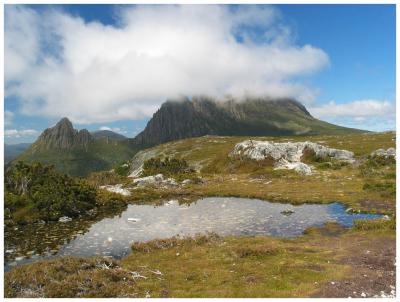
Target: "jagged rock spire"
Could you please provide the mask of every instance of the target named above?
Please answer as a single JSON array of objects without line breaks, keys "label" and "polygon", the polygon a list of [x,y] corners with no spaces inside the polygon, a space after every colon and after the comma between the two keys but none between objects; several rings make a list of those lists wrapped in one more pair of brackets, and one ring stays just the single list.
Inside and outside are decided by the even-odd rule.
[{"label": "jagged rock spire", "polygon": [[93,139],[90,133],[85,129],[79,131],[73,128],[73,126],[71,122],[68,118],[64,117],[53,127],[46,129],[39,137],[35,144],[39,146],[37,147],[48,149],[56,149],[69,150],[75,148],[82,148],[87,149],[88,145]]}]

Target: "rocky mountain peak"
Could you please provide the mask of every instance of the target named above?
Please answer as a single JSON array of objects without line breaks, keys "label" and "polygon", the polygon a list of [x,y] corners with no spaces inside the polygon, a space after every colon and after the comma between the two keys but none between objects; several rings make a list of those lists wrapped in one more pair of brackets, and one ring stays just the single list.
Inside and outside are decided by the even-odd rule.
[{"label": "rocky mountain peak", "polygon": [[67,150],[75,148],[83,148],[87,149],[88,144],[93,140],[91,135],[88,130],[84,129],[79,131],[73,128],[71,121],[67,118],[62,118],[54,127],[48,128],[41,134],[35,144],[38,147],[34,149],[58,149]]}]

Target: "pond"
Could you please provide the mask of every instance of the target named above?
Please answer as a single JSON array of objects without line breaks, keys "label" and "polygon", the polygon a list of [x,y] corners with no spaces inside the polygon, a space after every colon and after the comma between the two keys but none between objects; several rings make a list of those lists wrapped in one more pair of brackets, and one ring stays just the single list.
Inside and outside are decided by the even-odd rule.
[{"label": "pond", "polygon": [[[130,205],[120,214],[110,218],[105,218],[89,226],[81,227],[72,238],[60,240],[60,236],[50,236],[46,239],[50,247],[53,237],[58,240],[57,247],[44,249],[33,246],[29,246],[30,251],[19,251],[19,257],[7,255],[7,252],[12,254],[13,250],[8,250],[6,235],[6,270],[13,266],[52,257],[69,255],[80,256],[90,256],[97,255],[121,258],[129,253],[131,243],[176,236],[191,236],[199,233],[214,232],[223,236],[228,235],[247,236],[266,235],[290,238],[302,235],[305,229],[315,226],[321,226],[327,222],[336,222],[346,227],[351,227],[355,219],[377,219],[382,215],[370,214],[348,214],[344,205],[339,203],[294,205],[278,203],[273,203],[256,199],[211,197],[213,198],[204,198],[190,204],[180,204],[174,200],[167,202],[160,206],[146,205]],[[69,223],[57,223],[57,232],[62,234],[63,228],[71,229],[70,224],[75,228],[80,224],[71,222]],[[37,242],[43,243],[44,234],[38,233]],[[40,226],[42,231],[46,229],[47,225]]]}]

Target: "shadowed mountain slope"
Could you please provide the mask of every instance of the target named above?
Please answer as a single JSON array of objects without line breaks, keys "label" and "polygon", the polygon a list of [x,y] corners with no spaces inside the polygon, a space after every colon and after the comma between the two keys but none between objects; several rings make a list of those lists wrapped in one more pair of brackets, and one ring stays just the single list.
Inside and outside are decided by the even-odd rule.
[{"label": "shadowed mountain slope", "polygon": [[164,103],[161,107],[153,116],[143,131],[135,137],[135,144],[150,146],[170,141],[207,135],[242,136],[277,136],[331,134],[341,134],[361,132],[360,130],[342,127],[318,120],[311,115],[303,105],[293,99],[281,99],[251,98],[241,101],[230,100],[218,101],[205,97],[196,97],[191,100],[186,98],[179,100],[170,100]]}]

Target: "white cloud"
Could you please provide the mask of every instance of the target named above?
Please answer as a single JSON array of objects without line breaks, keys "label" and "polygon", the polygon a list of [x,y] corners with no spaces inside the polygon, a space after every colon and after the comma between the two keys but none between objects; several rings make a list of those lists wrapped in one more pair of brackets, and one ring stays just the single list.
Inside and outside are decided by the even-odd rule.
[{"label": "white cloud", "polygon": [[358,100],[348,103],[338,104],[334,101],[332,101],[319,107],[310,107],[309,110],[311,113],[317,117],[353,117],[358,118],[376,116],[388,116],[395,115],[395,104],[391,102],[387,101],[375,100]]},{"label": "white cloud", "polygon": [[111,131],[113,130],[109,127],[105,126],[102,126],[98,129],[101,130],[106,130]]},{"label": "white cloud", "polygon": [[110,122],[123,119],[138,119],[150,116],[166,98],[181,95],[206,94],[216,96],[231,94],[239,96],[247,93],[295,97],[306,104],[313,101],[317,91],[300,83],[299,77],[315,73],[329,64],[329,58],[325,52],[310,45],[299,46],[292,42],[290,28],[283,23],[277,10],[269,6],[240,6],[234,10],[224,6],[209,5],[157,6],[138,6],[120,11],[118,26],[106,26],[97,22],[86,23],[81,19],[56,10],[48,10],[40,13],[22,6],[8,5],[5,10],[5,63],[6,95],[14,95],[21,101],[23,114],[53,117],[67,116],[77,123]]},{"label": "white cloud", "polygon": [[308,109],[312,115],[318,118],[325,119],[332,122],[351,127],[358,127],[371,130],[391,130],[395,129],[396,110],[395,103],[385,100],[378,100],[368,99],[366,100],[358,100],[346,103],[339,104],[333,101],[323,105],[308,108]]},{"label": "white cloud", "polygon": [[118,127],[110,127],[106,126],[102,126],[98,129],[101,130],[106,130],[111,131],[122,134],[126,134],[127,132],[126,130]]},{"label": "white cloud", "polygon": [[12,111],[6,110],[4,112],[4,122],[6,126],[12,125],[13,121],[15,115]]},{"label": "white cloud", "polygon": [[15,129],[9,129],[4,131],[4,134],[6,138],[19,138],[35,136],[39,134],[40,133],[36,130],[32,129],[19,130]]}]

